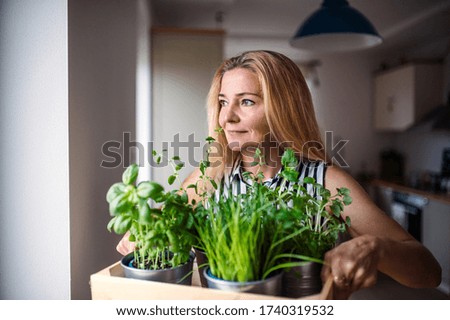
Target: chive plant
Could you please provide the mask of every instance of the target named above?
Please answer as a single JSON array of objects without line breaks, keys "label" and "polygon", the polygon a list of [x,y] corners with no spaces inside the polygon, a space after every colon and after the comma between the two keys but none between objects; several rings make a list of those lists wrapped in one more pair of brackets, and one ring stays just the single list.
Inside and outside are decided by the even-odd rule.
[{"label": "chive plant", "polygon": [[[130,241],[135,242],[134,259],[133,266],[139,269],[162,269],[175,267],[188,261],[192,244],[195,238],[193,226],[194,220],[194,207],[189,203],[187,194],[184,190],[178,189],[166,192],[161,184],[153,181],[143,181],[136,185],[139,168],[137,164],[132,164],[123,172],[122,181],[111,186],[107,193],[106,199],[109,204],[109,210],[112,217],[107,227],[109,231],[113,231],[118,234],[130,233]],[[175,172],[167,179],[171,186],[178,177],[178,172],[184,166],[177,156],[168,160]],[[153,156],[159,164],[163,155],[153,151]],[[151,208],[149,204],[152,200],[160,208]]]},{"label": "chive plant", "polygon": [[258,280],[262,279],[265,271],[273,267],[276,262],[271,257],[282,253],[285,223],[289,223],[283,216],[283,212],[276,210],[272,203],[268,202],[265,193],[268,189],[262,184],[255,184],[253,189],[245,194],[233,195],[229,192],[217,201],[212,197],[208,199],[206,205],[200,203],[197,208],[196,218],[196,225],[201,244],[208,258],[210,268],[213,275],[222,279],[241,282]]}]

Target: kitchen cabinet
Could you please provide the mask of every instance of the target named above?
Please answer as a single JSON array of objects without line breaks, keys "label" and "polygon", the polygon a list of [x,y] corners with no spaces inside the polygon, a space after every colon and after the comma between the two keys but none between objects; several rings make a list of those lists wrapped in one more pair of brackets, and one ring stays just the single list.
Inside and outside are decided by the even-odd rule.
[{"label": "kitchen cabinet", "polygon": [[407,64],[394,69],[381,72],[376,74],[374,80],[374,128],[381,131],[402,131],[407,129],[413,125],[432,109],[442,104],[443,98],[442,90],[443,76],[442,65],[438,64]]}]

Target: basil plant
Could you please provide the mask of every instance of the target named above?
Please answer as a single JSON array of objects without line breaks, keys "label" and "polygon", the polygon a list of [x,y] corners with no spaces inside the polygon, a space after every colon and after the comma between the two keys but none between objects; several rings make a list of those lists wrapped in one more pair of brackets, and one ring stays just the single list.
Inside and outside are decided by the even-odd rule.
[{"label": "basil plant", "polygon": [[[122,181],[112,185],[107,193],[106,199],[109,204],[109,210],[112,217],[107,226],[108,230],[122,235],[128,232],[130,241],[135,242],[134,259],[133,266],[139,269],[150,269],[155,270],[175,267],[188,261],[192,245],[195,239],[193,232],[194,212],[193,206],[189,203],[187,193],[180,189],[166,192],[161,184],[153,181],[143,181],[136,184],[139,168],[137,164],[132,164],[123,172]],[[173,183],[182,165],[176,165],[175,174],[170,176],[169,183]],[[151,207],[151,203],[155,204],[155,208]]]}]

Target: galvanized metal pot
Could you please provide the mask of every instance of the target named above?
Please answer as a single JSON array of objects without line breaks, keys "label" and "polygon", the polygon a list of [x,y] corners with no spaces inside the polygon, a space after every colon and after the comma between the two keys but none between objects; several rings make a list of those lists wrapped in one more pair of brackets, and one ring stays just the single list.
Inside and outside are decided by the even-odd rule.
[{"label": "galvanized metal pot", "polygon": [[320,292],[322,288],[321,273],[322,264],[317,263],[313,262],[305,262],[305,265],[293,267],[285,270],[283,274],[282,285],[282,295],[288,297],[293,298],[297,298],[311,295],[316,294]]},{"label": "galvanized metal pot", "polygon": [[142,269],[138,269],[130,265],[134,259],[134,255],[135,254],[131,253],[122,258],[121,263],[125,273],[125,277],[130,278],[142,280],[146,280],[169,283],[173,283],[185,285],[191,285],[192,278],[193,262],[196,255],[191,251],[189,260],[184,264],[173,268],[156,270]]},{"label": "galvanized metal pot", "polygon": [[263,280],[255,281],[242,282],[228,281],[220,279],[212,275],[208,266],[204,271],[204,276],[207,280],[208,288],[217,289],[227,291],[252,293],[270,295],[276,296],[281,294],[281,289],[282,271],[276,274]]},{"label": "galvanized metal pot", "polygon": [[206,264],[208,263],[208,259],[205,252],[203,250],[196,248],[194,248],[196,258],[197,262],[199,276],[202,288],[203,287],[208,287],[207,284],[207,282],[204,276],[204,270],[206,267],[205,263]]}]

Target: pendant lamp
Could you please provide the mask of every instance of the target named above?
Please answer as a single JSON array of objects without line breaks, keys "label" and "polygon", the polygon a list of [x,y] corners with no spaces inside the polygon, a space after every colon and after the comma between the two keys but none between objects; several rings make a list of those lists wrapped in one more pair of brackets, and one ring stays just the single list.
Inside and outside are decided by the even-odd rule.
[{"label": "pendant lamp", "polygon": [[353,51],[371,47],[381,44],[382,39],[368,19],[358,11],[350,6],[347,0],[324,0],[321,7],[305,20],[289,43],[294,47],[317,53],[326,52],[336,52]]}]

